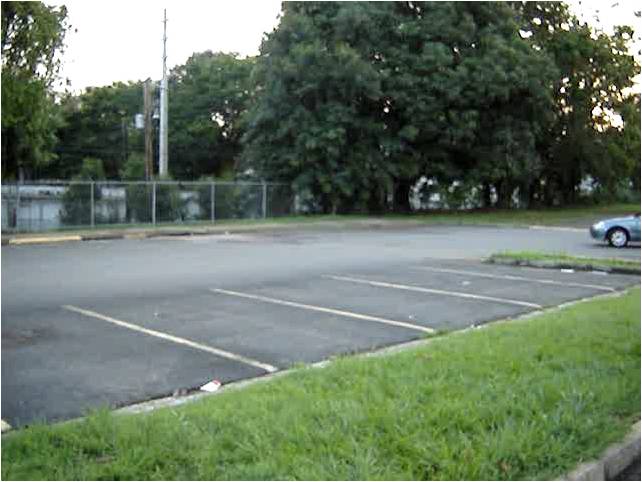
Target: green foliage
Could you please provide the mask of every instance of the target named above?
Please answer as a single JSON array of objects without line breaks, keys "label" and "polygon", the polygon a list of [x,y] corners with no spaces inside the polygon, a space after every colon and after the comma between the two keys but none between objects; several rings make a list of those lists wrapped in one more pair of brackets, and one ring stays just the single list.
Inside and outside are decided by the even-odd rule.
[{"label": "green foliage", "polygon": [[133,153],[129,155],[129,156],[125,164],[121,170],[119,174],[121,179],[127,181],[137,181],[145,179],[145,162],[144,155],[140,153]]},{"label": "green foliage", "polygon": [[52,150],[55,144],[55,130],[61,121],[54,104],[52,86],[57,77],[65,33],[69,27],[66,20],[67,12],[66,7],[51,7],[39,2],[1,2],[2,25],[1,39],[2,71],[2,177],[31,176],[35,170],[49,162],[53,157]]},{"label": "green foliage", "polygon": [[[137,183],[128,184],[125,189],[126,195],[126,216],[129,222],[136,223],[152,221],[152,207],[153,197],[151,184],[141,182]],[[120,172],[120,178],[126,181],[143,181],[145,178],[145,160],[143,155],[139,153],[131,153]]]},{"label": "green foliage", "polygon": [[83,158],[89,155],[104,159],[106,178],[113,179],[118,178],[130,154],[144,152],[144,132],[133,128],[134,115],[143,111],[142,82],[134,83],[116,83],[106,87],[90,88],[79,96],[68,96],[63,99],[60,107],[65,123],[56,131],[59,140],[56,150],[58,158],[43,172],[47,178],[69,178],[75,176],[79,169]]},{"label": "green foliage", "polygon": [[[516,4],[521,14],[522,28],[532,35],[528,40],[533,46],[545,50],[554,60],[560,74],[553,81],[553,102],[549,109],[555,114],[555,122],[547,129],[538,133],[536,140],[543,165],[539,182],[533,186],[533,193],[540,201],[549,204],[575,201],[579,193],[579,184],[589,176],[596,181],[599,191],[613,193],[621,180],[635,175],[631,164],[639,161],[639,138],[630,140],[629,153],[622,155],[621,146],[614,146],[622,136],[614,135],[613,116],[626,111],[626,105],[630,105],[628,90],[633,84],[633,79],[641,69],[629,51],[634,31],[629,27],[616,27],[614,35],[609,35],[582,22],[572,15],[565,4],[552,2],[521,2]],[[627,133],[636,131],[639,136],[639,113],[636,121],[624,127]]]},{"label": "green foliage", "polygon": [[472,176],[479,182],[526,183],[538,174],[535,136],[549,120],[546,114],[550,96],[548,84],[555,71],[550,59],[521,40],[511,7],[498,3],[432,2],[424,3],[286,3],[279,28],[264,41],[254,74],[259,87],[254,105],[247,116],[245,161],[262,177],[290,182],[297,191],[310,191],[320,201],[324,212],[376,208],[393,182],[406,187],[424,174],[445,182]]},{"label": "green foliage", "polygon": [[250,93],[250,71],[254,62],[252,58],[242,59],[234,54],[214,53],[208,51],[192,55],[185,64],[175,67],[172,71],[169,83],[169,145],[170,169],[175,178],[182,179],[195,179],[205,175],[220,175],[224,172],[233,168],[241,150],[240,139],[242,131],[239,121],[241,115],[246,109]]},{"label": "green foliage", "polygon": [[[228,219],[250,219],[262,217],[262,186],[257,184],[242,184],[226,182],[217,182],[214,189],[215,220]],[[212,177],[204,177],[198,180],[207,184],[198,185],[197,190],[198,197],[197,198],[202,218],[207,220],[211,219],[212,188],[211,184],[215,179]]]},{"label": "green foliage", "polygon": [[[169,168],[174,178],[191,180],[207,176],[258,179],[287,184],[311,210],[329,213],[384,211],[392,198],[395,210],[410,211],[410,189],[423,177],[436,180],[449,205],[514,206],[555,205],[580,202],[580,185],[593,180],[592,201],[635,198],[640,189],[640,99],[629,91],[640,68],[629,51],[635,32],[629,27],[618,27],[609,35],[578,20],[562,2],[285,2],[279,26],[264,38],[259,57],[242,59],[237,54],[199,52],[172,70],[169,82]],[[67,96],[56,106],[48,93],[57,66],[66,24],[66,10],[47,7],[37,2],[4,2],[3,7],[2,133],[3,175],[16,176],[18,162],[44,177],[74,178],[88,155],[103,160],[106,178],[142,179],[139,158],[143,149],[143,132],[132,128],[133,115],[142,111],[142,82],[94,88],[78,96]],[[222,197],[221,215],[236,217],[256,212],[254,192],[242,203],[243,187]],[[168,201],[167,212],[182,220],[180,205]]]},{"label": "green foliage", "polygon": [[142,183],[128,184],[126,188],[126,214],[127,220],[131,223],[152,223],[153,197],[152,184]]},{"label": "green foliage", "polygon": [[[92,185],[86,182],[82,183],[73,183],[69,185],[63,196],[62,200],[63,206],[60,212],[60,217],[62,224],[70,226],[78,226],[91,224],[91,213]],[[90,158],[84,158],[79,174],[71,181],[96,181],[103,180],[105,176],[103,164],[100,159]],[[93,194],[94,202],[100,201],[101,193],[100,187],[93,185]]]},{"label": "green foliage", "polygon": [[[171,184],[157,183],[156,188],[156,222],[182,222],[186,220],[187,216],[187,207],[186,202],[181,195],[180,187],[175,184]],[[161,180],[171,180],[169,177]]]},{"label": "green foliage", "polygon": [[94,158],[84,158],[79,174],[75,177],[78,179],[85,180],[98,180],[105,179],[105,172],[102,160]]}]

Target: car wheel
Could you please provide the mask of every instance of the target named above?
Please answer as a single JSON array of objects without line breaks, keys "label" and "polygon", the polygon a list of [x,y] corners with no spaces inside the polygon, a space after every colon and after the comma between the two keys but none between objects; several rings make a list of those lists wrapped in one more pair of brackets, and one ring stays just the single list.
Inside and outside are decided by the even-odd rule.
[{"label": "car wheel", "polygon": [[607,238],[610,245],[614,247],[619,248],[625,247],[628,243],[629,239],[628,233],[624,229],[620,228],[616,228],[609,231]]}]

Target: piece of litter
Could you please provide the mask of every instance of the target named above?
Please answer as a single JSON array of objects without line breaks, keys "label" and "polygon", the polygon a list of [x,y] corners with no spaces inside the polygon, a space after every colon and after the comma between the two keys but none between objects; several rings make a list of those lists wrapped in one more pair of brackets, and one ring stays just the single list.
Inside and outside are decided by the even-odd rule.
[{"label": "piece of litter", "polygon": [[593,274],[598,275],[607,275],[609,274],[605,271],[592,271],[589,273]]},{"label": "piece of litter", "polygon": [[208,392],[214,392],[218,390],[221,386],[222,385],[220,381],[216,380],[212,380],[212,381],[207,383],[200,387],[200,390]]},{"label": "piece of litter", "polygon": [[464,286],[470,285],[472,283],[469,281],[463,281],[462,284]]},{"label": "piece of litter", "polygon": [[563,273],[574,273],[574,270],[572,269],[561,269],[560,271]]}]

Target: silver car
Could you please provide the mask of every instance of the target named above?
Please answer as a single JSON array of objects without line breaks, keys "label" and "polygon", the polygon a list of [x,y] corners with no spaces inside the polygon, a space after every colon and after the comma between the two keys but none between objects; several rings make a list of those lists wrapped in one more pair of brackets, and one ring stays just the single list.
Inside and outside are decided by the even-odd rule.
[{"label": "silver car", "polygon": [[618,248],[624,247],[630,242],[640,242],[640,213],[625,217],[609,219],[601,221],[591,226],[590,233],[593,238],[602,241],[607,241],[612,246]]}]

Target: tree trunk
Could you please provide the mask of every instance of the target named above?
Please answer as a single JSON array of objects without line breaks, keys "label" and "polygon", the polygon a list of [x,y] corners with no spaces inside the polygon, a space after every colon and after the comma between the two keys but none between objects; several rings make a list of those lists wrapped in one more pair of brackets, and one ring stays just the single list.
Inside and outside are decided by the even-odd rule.
[{"label": "tree trunk", "polygon": [[492,206],[492,199],[491,194],[492,196],[491,185],[488,183],[483,183],[482,188],[482,194],[481,203],[483,208],[491,208]]},{"label": "tree trunk", "polygon": [[501,209],[506,209],[510,208],[511,204],[512,193],[514,189],[513,185],[505,180],[501,180],[503,181],[498,181],[495,185],[497,193],[497,202],[496,206]]},{"label": "tree trunk", "polygon": [[399,182],[395,184],[394,191],[393,204],[393,208],[394,212],[401,213],[408,213],[411,211],[409,194],[410,194],[410,182]]},{"label": "tree trunk", "polygon": [[377,187],[371,193],[367,203],[368,214],[381,214],[384,212],[385,196],[385,192],[381,188]]}]

